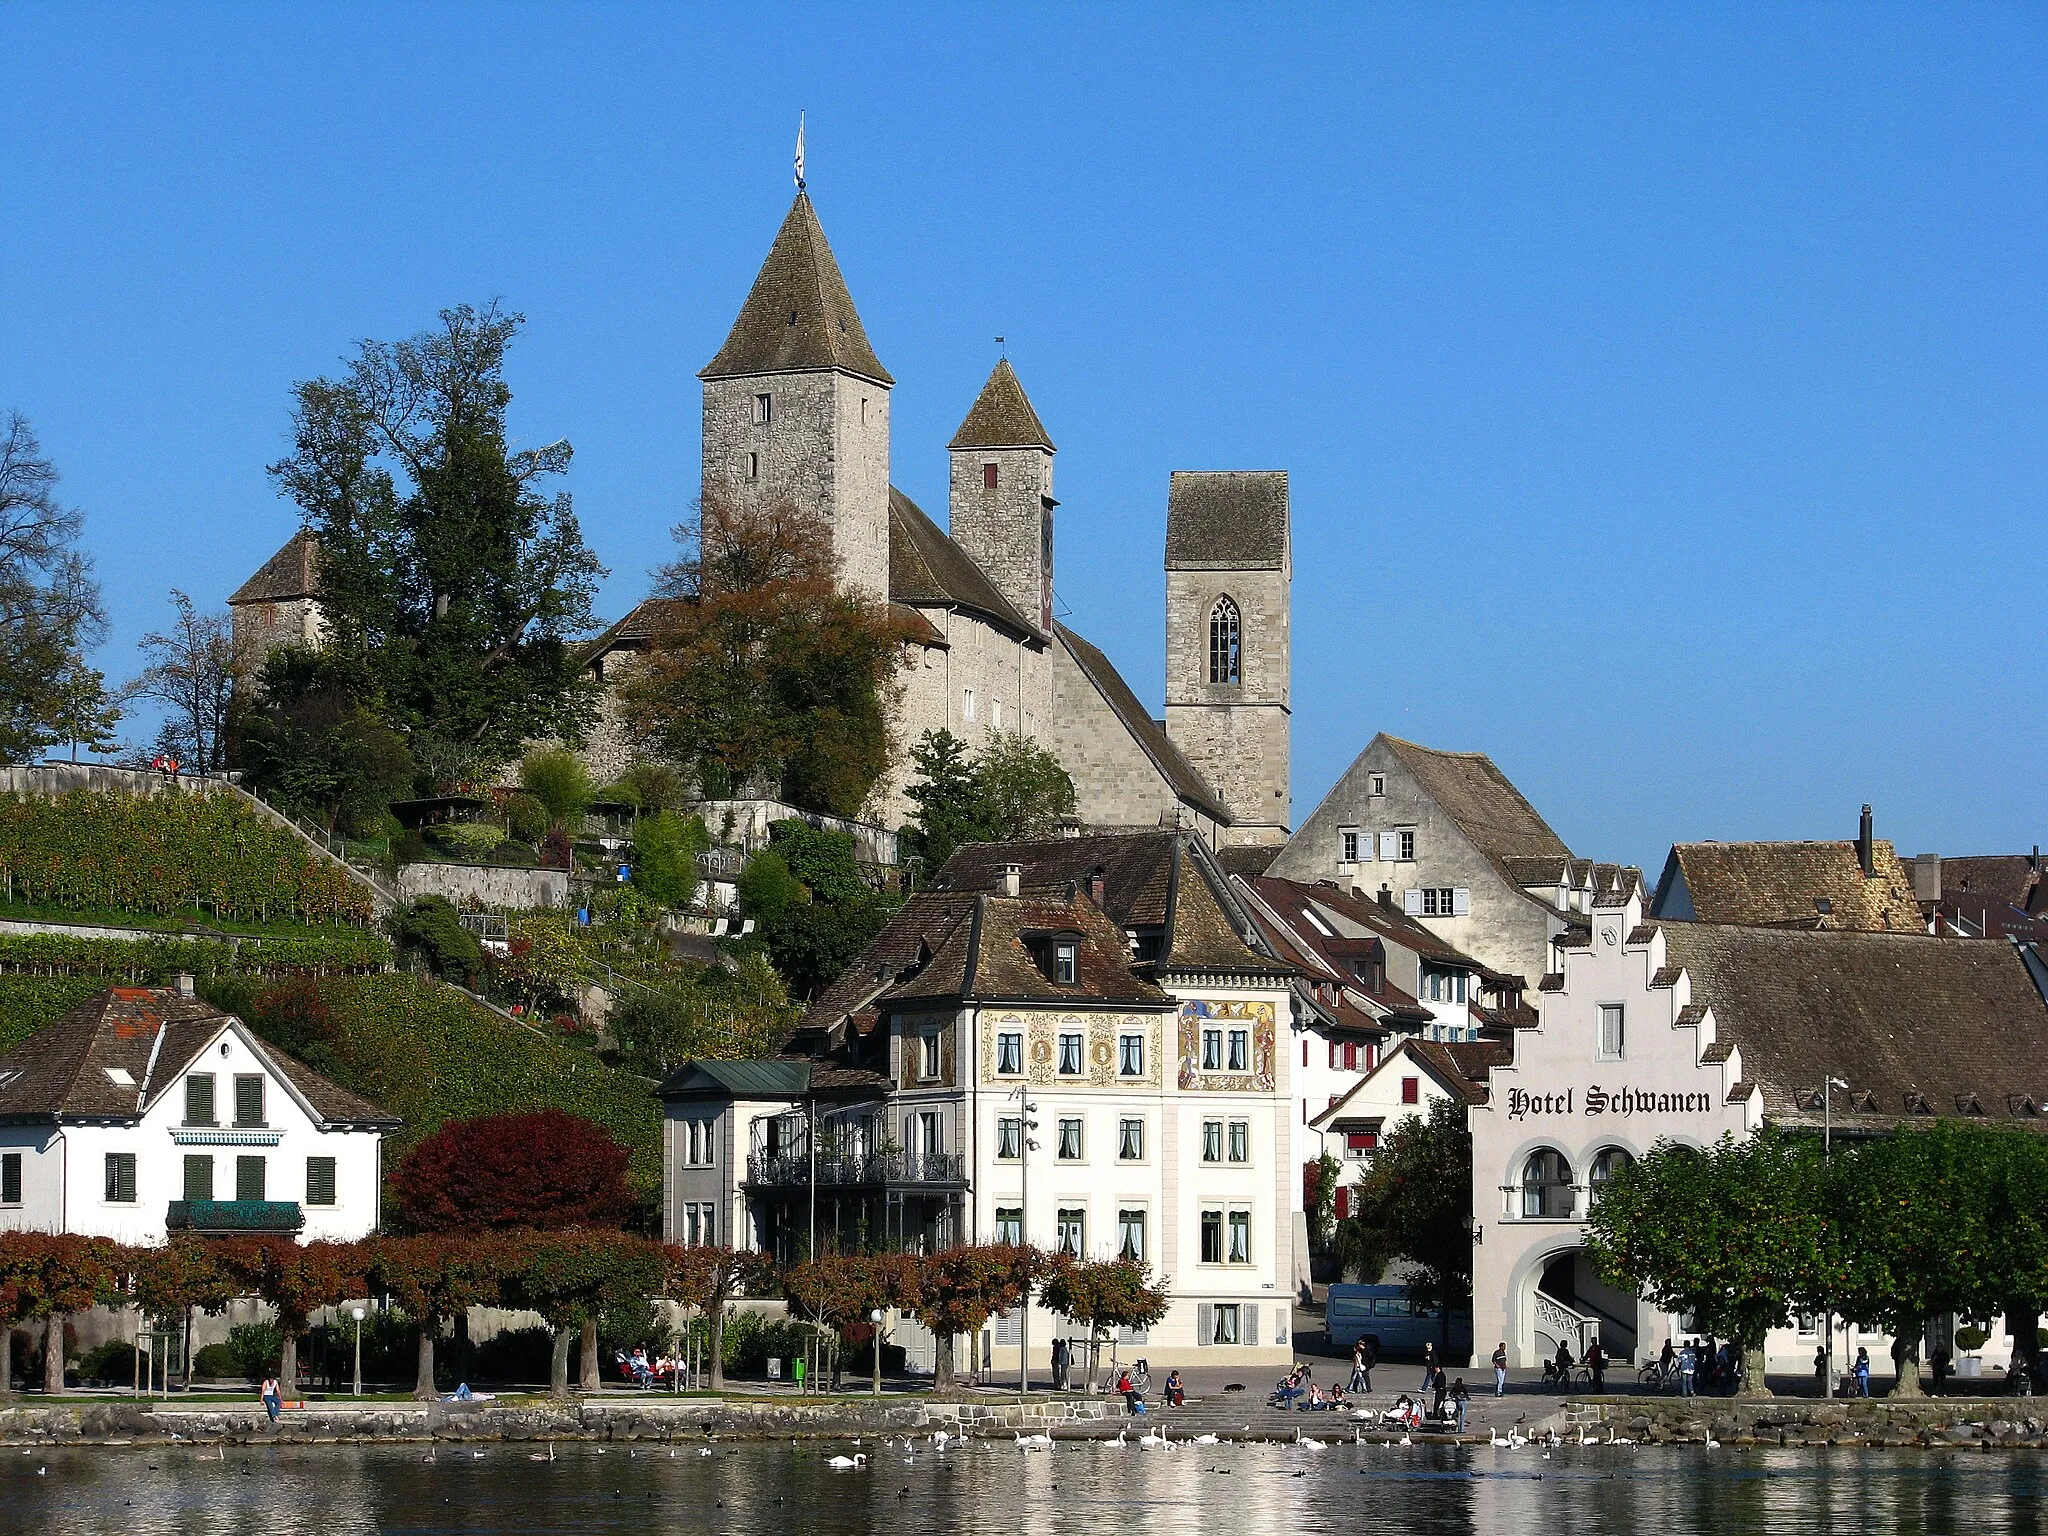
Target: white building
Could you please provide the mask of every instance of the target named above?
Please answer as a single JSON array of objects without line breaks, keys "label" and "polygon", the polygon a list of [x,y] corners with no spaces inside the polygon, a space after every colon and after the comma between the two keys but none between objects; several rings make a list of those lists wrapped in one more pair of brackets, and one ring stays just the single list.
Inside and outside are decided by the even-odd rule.
[{"label": "white building", "polygon": [[257,1039],[242,1021],[195,997],[185,977],[177,988],[114,987],[81,1004],[0,1057],[0,1229],[96,1235],[139,1246],[162,1243],[170,1231],[283,1233],[306,1239],[363,1237],[380,1225],[380,1140],[401,1123]]},{"label": "white building", "polygon": [[1344,1164],[1336,1199],[1336,1215],[1341,1220],[1350,1214],[1350,1192],[1386,1137],[1406,1118],[1427,1119],[1438,1102],[1449,1100],[1469,1106],[1485,1102],[1488,1069],[1512,1059],[1512,1047],[1495,1038],[1446,1043],[1410,1037],[1396,1042],[1373,1068],[1310,1123],[1327,1149]]}]

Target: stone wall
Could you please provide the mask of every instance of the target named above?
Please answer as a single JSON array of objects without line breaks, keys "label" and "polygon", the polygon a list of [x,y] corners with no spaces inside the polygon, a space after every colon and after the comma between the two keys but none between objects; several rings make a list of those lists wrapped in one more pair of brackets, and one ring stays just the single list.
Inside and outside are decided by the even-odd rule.
[{"label": "stone wall", "polygon": [[[1053,454],[1037,447],[963,448],[951,452],[948,532],[953,540],[983,571],[1020,614],[1043,629],[1049,629],[1052,579],[1052,511],[1044,502],[1053,495]],[[984,465],[997,466],[997,485],[990,489],[985,482]]]},{"label": "stone wall", "polygon": [[399,866],[396,887],[401,900],[410,901],[429,894],[442,895],[459,906],[475,903],[485,907],[518,910],[566,907],[569,894],[569,872],[560,869],[518,868],[450,863],[423,862]]},{"label": "stone wall", "polygon": [[[1046,644],[1025,639],[978,616],[956,609],[920,610],[947,638],[944,647],[908,647],[898,679],[903,692],[894,724],[891,767],[876,791],[876,815],[883,825],[895,827],[907,822],[914,808],[904,791],[915,776],[908,753],[927,731],[949,730],[975,751],[984,745],[1000,713],[1000,729],[1022,732],[1058,752],[1053,729],[1055,707],[1052,658]],[[965,719],[966,690],[972,688],[975,696],[975,720]]]},{"label": "stone wall", "polygon": [[[1171,824],[1183,813],[1178,796],[1064,646],[1056,643],[1053,656],[1054,716],[1051,744],[1076,786],[1079,819],[1089,827],[1154,827]],[[1204,838],[1213,839],[1214,827],[1205,821],[1199,824]]]},{"label": "stone wall", "polygon": [[1574,1440],[1581,1424],[1589,1435],[1603,1439],[1610,1433],[1646,1444],[1702,1443],[1710,1437],[1724,1445],[2018,1448],[2048,1446],[2048,1402],[2018,1397],[1839,1400],[1790,1398],[1742,1399],[1616,1398],[1566,1404],[1559,1435]]},{"label": "stone wall", "polygon": [[[1292,821],[1290,787],[1291,570],[1284,565],[1274,569],[1169,568],[1166,575],[1166,722],[1169,736],[1218,793],[1236,820],[1229,840],[1247,843],[1281,843]],[[1228,596],[1240,613],[1240,685],[1210,683],[1210,617],[1219,599]]]}]

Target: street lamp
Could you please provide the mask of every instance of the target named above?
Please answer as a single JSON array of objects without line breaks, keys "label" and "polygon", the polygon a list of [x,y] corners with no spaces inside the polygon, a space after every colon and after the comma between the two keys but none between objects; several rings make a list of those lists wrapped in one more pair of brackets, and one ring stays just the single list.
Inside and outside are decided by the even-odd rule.
[{"label": "street lamp", "polygon": [[362,1306],[355,1306],[351,1313],[355,1323],[355,1336],[353,1394],[359,1398],[362,1394],[362,1364],[361,1360],[362,1326],[366,1313]]},{"label": "street lamp", "polygon": [[[1019,1100],[1020,1222],[1020,1240],[1029,1243],[1028,1153],[1038,1145],[1029,1136],[1038,1124],[1031,1116],[1036,1113],[1038,1106],[1026,1097],[1027,1084],[1020,1084],[1010,1096]],[[1029,1395],[1029,1331],[1030,1287],[1027,1281],[1020,1308],[1020,1393]]]},{"label": "street lamp", "polygon": [[[1825,1340],[1824,1345],[1824,1391],[1831,1400],[1836,1392],[1837,1382],[1833,1364],[1834,1354],[1833,1350],[1835,1320],[1830,1306],[1824,1313]],[[1823,1090],[1824,1138],[1824,1167],[1831,1163],[1831,1108],[1833,1091],[1839,1089],[1845,1091],[1850,1087],[1844,1080],[1829,1076]]]},{"label": "street lamp", "polygon": [[881,1393],[881,1355],[883,1339],[882,1323],[884,1314],[880,1308],[871,1309],[870,1318],[873,1329],[873,1395],[879,1399]]}]

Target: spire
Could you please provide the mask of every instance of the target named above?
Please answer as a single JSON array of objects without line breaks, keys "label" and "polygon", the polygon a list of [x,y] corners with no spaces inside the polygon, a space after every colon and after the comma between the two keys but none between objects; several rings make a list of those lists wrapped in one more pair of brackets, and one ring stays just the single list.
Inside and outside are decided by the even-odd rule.
[{"label": "spire", "polygon": [[967,416],[949,444],[949,449],[1012,447],[1037,447],[1053,453],[1054,446],[1026,395],[1006,356],[999,360]]},{"label": "spire", "polygon": [[723,347],[698,377],[708,379],[766,373],[838,369],[891,386],[894,381],[874,353],[807,193],[800,189]]}]

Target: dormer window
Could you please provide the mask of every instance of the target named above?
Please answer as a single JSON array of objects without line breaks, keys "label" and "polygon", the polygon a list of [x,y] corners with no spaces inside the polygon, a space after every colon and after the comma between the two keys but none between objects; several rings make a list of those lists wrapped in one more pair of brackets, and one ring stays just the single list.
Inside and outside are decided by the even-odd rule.
[{"label": "dormer window", "polygon": [[1076,941],[1062,939],[1054,942],[1052,949],[1053,958],[1052,979],[1059,985],[1076,985],[1078,978],[1078,945]]}]

